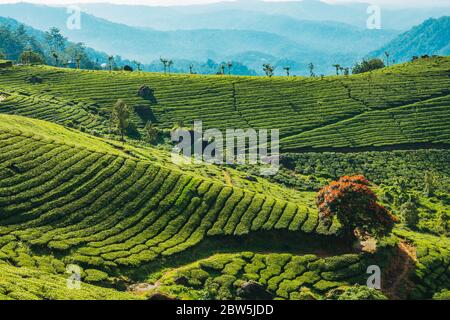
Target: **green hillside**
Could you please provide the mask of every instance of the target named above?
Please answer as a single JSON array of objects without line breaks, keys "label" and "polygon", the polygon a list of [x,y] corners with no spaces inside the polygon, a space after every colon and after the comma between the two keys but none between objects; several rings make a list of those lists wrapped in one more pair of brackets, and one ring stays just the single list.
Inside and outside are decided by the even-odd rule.
[{"label": "green hillside", "polygon": [[[316,78],[274,78],[180,75],[70,70],[47,67],[14,67],[0,70],[0,299],[112,299],[151,298],[155,292],[182,299],[249,299],[243,288],[253,280],[270,298],[287,299],[392,298],[428,299],[450,288],[450,225],[449,116],[450,58],[433,58],[384,69],[368,75]],[[171,162],[167,146],[154,146],[129,138],[124,142],[118,142],[110,132],[110,109],[117,99],[123,99],[136,110],[132,119],[141,130],[148,119],[164,130],[201,119],[207,128],[280,128],[282,137],[283,155],[281,173],[269,179],[258,177],[252,168],[235,166],[178,165]],[[374,182],[373,188],[384,205],[401,219],[403,204],[410,199],[418,206],[420,220],[413,232],[401,222],[390,236],[379,241],[375,250],[357,249],[339,237],[340,225],[335,219],[329,226],[320,221],[315,201],[318,189],[345,174],[364,174]],[[383,292],[366,289],[367,267],[375,264],[383,268]],[[82,291],[72,291],[65,286],[67,268],[71,263],[82,267]],[[153,89],[153,96],[144,99],[137,94],[143,84]],[[424,192],[424,177],[429,177],[428,192]],[[32,77],[41,79],[40,83],[30,83]]]},{"label": "green hillside", "polygon": [[[149,120],[162,128],[171,128],[178,122],[190,127],[194,120],[203,120],[205,128],[279,128],[282,139],[282,147],[285,151],[312,148],[353,148],[386,146],[423,143],[434,144],[448,144],[450,135],[446,104],[448,100],[450,83],[450,58],[434,58],[401,65],[375,72],[350,77],[300,78],[278,77],[274,78],[176,75],[165,75],[142,73],[83,71],[42,67],[18,67],[0,70],[0,82],[3,98],[0,104],[0,112],[29,116],[94,131],[107,132],[109,113],[112,105],[119,99],[123,99],[137,110],[134,121],[141,129]],[[143,84],[153,89],[153,96],[142,98],[136,93]],[[29,79],[34,76],[40,78],[43,83],[30,86]]]},{"label": "green hillside", "polygon": [[437,19],[431,18],[416,26],[410,30],[400,35],[379,49],[369,54],[368,57],[379,57],[385,59],[385,52],[389,52],[391,61],[401,62],[410,61],[414,56],[419,57],[425,55],[431,56],[434,55],[450,55],[450,36],[448,32],[443,32],[443,30],[448,30],[450,27],[450,16],[446,15]]}]

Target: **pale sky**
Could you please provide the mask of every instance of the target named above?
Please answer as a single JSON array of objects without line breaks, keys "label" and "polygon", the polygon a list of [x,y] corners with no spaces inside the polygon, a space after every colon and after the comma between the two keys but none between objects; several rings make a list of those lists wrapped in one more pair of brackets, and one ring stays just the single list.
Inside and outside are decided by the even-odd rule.
[{"label": "pale sky", "polygon": [[[3,3],[28,2],[43,4],[60,4],[83,3],[93,3],[106,2],[110,3],[133,4],[159,5],[163,6],[176,5],[203,4],[224,1],[234,1],[232,0],[0,0],[0,4]],[[402,6],[406,7],[415,6],[450,6],[450,0],[375,0],[323,0],[324,2],[331,3],[359,2],[389,6]],[[281,1],[297,1],[295,0],[265,0],[274,2]]]}]

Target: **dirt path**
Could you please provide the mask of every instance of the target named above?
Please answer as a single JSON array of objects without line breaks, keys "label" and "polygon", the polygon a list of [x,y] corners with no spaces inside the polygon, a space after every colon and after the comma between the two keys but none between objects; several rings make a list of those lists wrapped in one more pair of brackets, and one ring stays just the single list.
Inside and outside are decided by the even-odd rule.
[{"label": "dirt path", "polygon": [[161,284],[160,285],[159,281],[154,284],[144,283],[139,283],[131,285],[127,287],[127,291],[138,295],[141,295],[158,288]]},{"label": "dirt path", "polygon": [[393,258],[389,266],[385,271],[385,285],[383,285],[383,291],[390,299],[402,300],[407,298],[408,294],[414,285],[410,278],[411,273],[415,266],[416,259],[416,248],[406,243],[403,242],[399,244],[397,251],[397,256]]}]

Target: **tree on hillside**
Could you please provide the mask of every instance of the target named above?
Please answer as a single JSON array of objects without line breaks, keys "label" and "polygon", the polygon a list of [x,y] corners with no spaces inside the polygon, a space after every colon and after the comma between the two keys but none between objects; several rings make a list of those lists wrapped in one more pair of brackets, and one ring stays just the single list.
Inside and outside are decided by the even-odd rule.
[{"label": "tree on hillside", "polygon": [[61,33],[59,29],[52,27],[47,33],[46,31],[45,37],[47,42],[52,50],[55,51],[60,52],[65,49],[66,44],[67,40]]},{"label": "tree on hillside", "polygon": [[151,121],[148,121],[145,126],[144,129],[144,135],[145,139],[148,143],[152,144],[156,143],[159,137],[159,130],[155,127]]},{"label": "tree on hillside", "polygon": [[336,74],[339,75],[339,71],[341,66],[339,64],[335,64],[332,66],[336,68]]},{"label": "tree on hillside", "polygon": [[344,70],[344,76],[348,77],[350,73],[350,68],[349,67],[345,67]]},{"label": "tree on hillside", "polygon": [[225,73],[225,65],[222,63],[219,67],[219,69],[218,74],[220,75],[224,75]]},{"label": "tree on hillside", "polygon": [[435,188],[437,180],[437,179],[434,173],[429,171],[427,171],[426,173],[425,171],[424,182],[424,190],[423,190],[426,197],[428,197],[433,196],[435,192]]},{"label": "tree on hillside", "polygon": [[109,56],[108,59],[108,65],[111,72],[113,70],[114,60],[114,56]]},{"label": "tree on hillside", "polygon": [[389,67],[389,61],[390,53],[386,51],[384,54],[385,54],[386,58],[386,66]]},{"label": "tree on hillside", "polygon": [[113,107],[111,117],[111,123],[113,127],[114,128],[119,131],[120,131],[121,136],[121,140],[124,141],[124,136],[125,132],[129,125],[130,109],[122,99],[119,99]]},{"label": "tree on hillside", "polygon": [[290,74],[291,67],[287,66],[283,68],[286,72],[287,78],[288,76],[289,78]]},{"label": "tree on hillside", "polygon": [[228,61],[227,64],[228,71],[228,75],[231,75],[233,64],[233,62],[232,61]]},{"label": "tree on hillside", "polygon": [[417,208],[415,204],[412,200],[413,199],[409,199],[408,201],[401,206],[400,210],[401,216],[406,226],[410,228],[414,228],[416,227],[418,222],[419,222],[419,213]]},{"label": "tree on hillside", "polygon": [[59,57],[62,56],[67,44],[67,40],[68,39],[63,36],[58,28],[52,28],[47,32],[45,34],[45,39],[52,53],[52,57],[54,58],[55,62],[55,66],[59,66]]},{"label": "tree on hillside", "polygon": [[54,57],[55,63],[56,68],[59,64],[59,55],[55,52],[53,52],[52,55],[53,59]]},{"label": "tree on hillside", "polygon": [[164,70],[164,74],[168,73],[167,72],[167,66],[168,60],[164,58],[161,57],[160,60],[163,65]]},{"label": "tree on hillside", "polygon": [[141,70],[141,63],[138,61],[134,60],[133,63],[133,65],[134,63],[139,73]]},{"label": "tree on hillside", "polygon": [[274,73],[275,67],[273,65],[269,64],[263,64],[263,69],[266,75],[266,76],[271,77],[275,74]]},{"label": "tree on hillside", "polygon": [[319,211],[319,218],[325,222],[329,223],[336,217],[342,226],[341,232],[344,237],[350,240],[355,238],[355,231],[375,237],[381,237],[390,233],[398,219],[388,212],[386,208],[377,203],[378,199],[374,192],[370,188],[370,182],[363,176],[344,176],[338,181],[333,182],[319,191],[317,199],[317,204]]},{"label": "tree on hillside", "polygon": [[77,69],[80,69],[80,67],[82,56],[80,55],[78,55],[75,59],[77,65]]},{"label": "tree on hillside", "polygon": [[189,65],[189,70],[190,74],[194,74],[193,68],[194,70],[194,65],[192,64]]},{"label": "tree on hillside", "polygon": [[19,58],[19,61],[24,64],[30,65],[35,64],[44,64],[44,60],[42,56],[39,54],[30,50],[23,51]]},{"label": "tree on hillside", "polygon": [[85,45],[82,43],[69,43],[66,48],[64,54],[65,58],[66,58],[76,63],[76,67],[79,69],[84,68],[91,68],[95,65],[94,64],[89,58],[87,55]]},{"label": "tree on hillside", "polygon": [[315,67],[313,63],[309,63],[308,66],[309,72],[310,70],[310,75],[311,77],[315,77],[314,68]]},{"label": "tree on hillside", "polygon": [[167,63],[168,71],[170,75],[171,72],[171,68],[174,64],[173,60],[168,60]]},{"label": "tree on hillside", "polygon": [[364,60],[360,63],[356,63],[352,70],[353,75],[354,74],[358,74],[367,72],[375,70],[384,68],[385,66],[384,62],[381,59],[375,58],[376,59]]}]

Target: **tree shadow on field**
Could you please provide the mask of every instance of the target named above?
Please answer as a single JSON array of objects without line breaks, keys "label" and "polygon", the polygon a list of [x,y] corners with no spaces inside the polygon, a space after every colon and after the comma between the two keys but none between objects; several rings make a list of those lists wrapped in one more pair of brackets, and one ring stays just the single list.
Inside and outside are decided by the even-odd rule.
[{"label": "tree shadow on field", "polygon": [[180,253],[166,257],[159,257],[149,264],[140,266],[139,268],[127,269],[120,270],[133,280],[138,282],[145,281],[148,277],[148,275],[166,268],[175,268],[208,258],[216,254],[230,254],[248,251],[255,253],[265,254],[274,253],[286,253],[298,255],[312,254],[322,257],[327,257],[351,253],[355,253],[353,247],[336,236],[327,236],[282,230],[278,231],[260,231],[241,236],[236,235],[207,237],[199,244]]}]

